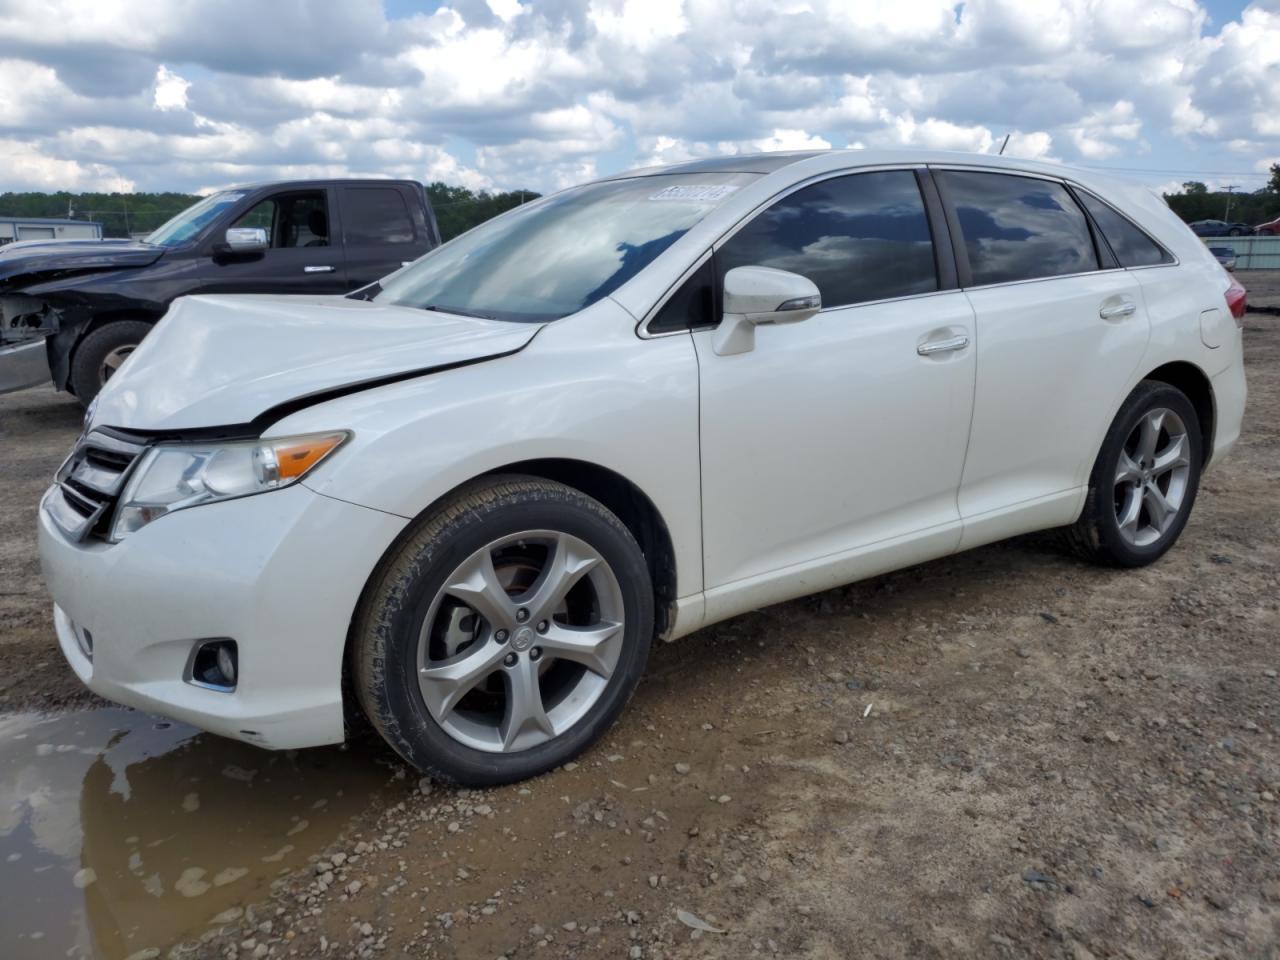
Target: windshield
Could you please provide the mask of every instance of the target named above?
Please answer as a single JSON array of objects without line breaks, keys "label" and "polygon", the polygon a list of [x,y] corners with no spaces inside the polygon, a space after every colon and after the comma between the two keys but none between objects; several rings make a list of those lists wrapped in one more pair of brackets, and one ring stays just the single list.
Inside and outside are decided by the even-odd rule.
[{"label": "windshield", "polygon": [[221,215],[224,210],[247,195],[242,191],[225,191],[209,196],[183,211],[147,236],[143,242],[168,247],[179,246],[194,238],[208,224]]},{"label": "windshield", "polygon": [[449,242],[410,267],[385,279],[374,301],[511,321],[546,322],[574,313],[609,295],[638,273],[732,193],[758,175],[705,173],[661,175],[587,184],[516,209]]}]

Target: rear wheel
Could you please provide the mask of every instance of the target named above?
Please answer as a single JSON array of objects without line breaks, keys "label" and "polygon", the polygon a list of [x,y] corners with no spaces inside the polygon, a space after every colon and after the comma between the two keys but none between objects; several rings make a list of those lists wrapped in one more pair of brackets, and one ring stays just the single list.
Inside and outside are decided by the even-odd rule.
[{"label": "rear wheel", "polygon": [[1086,558],[1107,565],[1134,567],[1152,563],[1173,546],[1186,524],[1197,493],[1202,460],[1202,439],[1195,409],[1182,391],[1162,382],[1144,381],[1129,395],[1112,424],[1093,468],[1086,502],[1080,518],[1067,532],[1069,543]]},{"label": "rear wheel", "polygon": [[603,505],[569,487],[535,478],[498,478],[465,491],[423,521],[375,576],[356,623],[353,671],[357,695],[374,728],[411,764],[438,777],[473,785],[499,784],[532,776],[565,762],[587,747],[611,725],[635,689],[645,665],[653,631],[653,591],[644,558],[628,530]]},{"label": "rear wheel", "polygon": [[73,356],[69,379],[71,388],[80,402],[87,405],[150,331],[152,326],[144,321],[122,320],[108,323],[91,332],[80,341]]}]

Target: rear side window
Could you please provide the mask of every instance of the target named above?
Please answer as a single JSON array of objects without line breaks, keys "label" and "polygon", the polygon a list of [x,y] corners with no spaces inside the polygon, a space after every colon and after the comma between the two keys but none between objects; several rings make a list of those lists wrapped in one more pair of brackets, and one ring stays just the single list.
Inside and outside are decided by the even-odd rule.
[{"label": "rear side window", "polygon": [[1086,208],[1114,253],[1121,266],[1126,267],[1148,266],[1174,262],[1173,258],[1148,235],[1106,203],[1086,192],[1077,189],[1077,196]]},{"label": "rear side window", "polygon": [[354,245],[385,245],[411,243],[414,239],[414,232],[408,209],[401,192],[393,188],[375,187],[345,188],[342,210],[347,243]]},{"label": "rear side window", "polygon": [[1099,269],[1099,263],[1087,220],[1063,184],[1050,181],[1012,175],[954,171],[944,171],[939,176],[958,217],[974,286],[1075,274]]},{"label": "rear side window", "polygon": [[804,188],[770,206],[724,244],[715,257],[720,278],[733,267],[756,265],[791,271],[811,279],[818,287],[825,308],[935,291],[938,287],[931,234],[915,175],[909,171],[885,171],[858,174],[826,180]]}]

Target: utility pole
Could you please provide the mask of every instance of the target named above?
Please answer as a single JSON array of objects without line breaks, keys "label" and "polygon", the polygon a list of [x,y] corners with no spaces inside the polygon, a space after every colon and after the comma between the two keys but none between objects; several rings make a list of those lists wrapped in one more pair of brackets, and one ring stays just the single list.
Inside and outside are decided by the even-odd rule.
[{"label": "utility pole", "polygon": [[1224,221],[1230,222],[1230,213],[1232,198],[1232,192],[1240,186],[1238,185],[1226,185],[1225,189],[1228,195],[1226,206],[1226,211],[1224,215]]},{"label": "utility pole", "polygon": [[122,192],[121,197],[124,210],[125,230],[126,238],[131,236],[127,203],[127,197]]}]

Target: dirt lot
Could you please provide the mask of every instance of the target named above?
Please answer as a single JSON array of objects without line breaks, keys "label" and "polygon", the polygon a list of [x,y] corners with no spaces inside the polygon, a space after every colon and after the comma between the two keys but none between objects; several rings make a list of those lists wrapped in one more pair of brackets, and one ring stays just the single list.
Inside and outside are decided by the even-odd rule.
[{"label": "dirt lot", "polygon": [[[479,792],[440,788],[389,766],[398,781],[308,868],[277,880],[274,898],[229,914],[189,951],[195,956],[674,957],[808,956],[1280,957],[1280,611],[1280,317],[1250,313],[1246,333],[1251,395],[1245,435],[1230,460],[1208,476],[1181,544],[1156,567],[1123,573],[1086,567],[1063,553],[1050,535],[1019,539],[738,618],[655,652],[647,679],[617,729],[579,763],[522,786]],[[38,495],[77,432],[80,412],[67,400],[43,390],[0,399],[0,652],[0,708],[62,711],[91,701],[56,654],[31,529]],[[683,909],[724,933],[698,933],[677,918]]]}]

